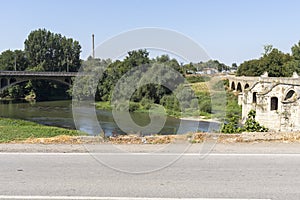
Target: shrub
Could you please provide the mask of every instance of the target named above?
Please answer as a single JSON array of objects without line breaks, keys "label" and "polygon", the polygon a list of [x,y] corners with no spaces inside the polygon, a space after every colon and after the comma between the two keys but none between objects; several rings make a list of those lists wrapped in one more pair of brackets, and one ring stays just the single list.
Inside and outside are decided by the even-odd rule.
[{"label": "shrub", "polygon": [[244,126],[243,127],[239,127],[238,124],[238,119],[235,117],[231,117],[228,123],[226,125],[225,122],[222,126],[221,131],[223,133],[231,133],[250,132],[267,132],[268,130],[269,129],[261,125],[255,120],[256,112],[257,111],[251,110],[250,110],[247,116],[247,119]]},{"label": "shrub", "polygon": [[243,128],[243,131],[250,132],[267,132],[268,130],[269,129],[261,125],[255,120],[256,112],[257,111],[251,110],[250,110],[247,116],[247,119]]}]

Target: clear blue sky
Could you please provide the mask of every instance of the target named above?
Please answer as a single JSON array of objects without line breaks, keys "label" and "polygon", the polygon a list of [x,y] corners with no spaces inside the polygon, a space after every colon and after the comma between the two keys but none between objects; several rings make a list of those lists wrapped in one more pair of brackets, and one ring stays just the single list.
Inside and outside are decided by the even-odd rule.
[{"label": "clear blue sky", "polygon": [[91,33],[95,34],[96,45],[111,37],[127,30],[144,27],[159,27],[174,30],[189,36],[205,49],[211,58],[216,59],[227,64],[235,62],[239,63],[245,60],[259,57],[263,50],[263,45],[271,44],[285,52],[290,52],[290,47],[300,40],[300,1],[294,0],[191,0],[108,0],[104,1],[98,0],[2,0],[0,10],[0,52],[9,49],[23,49],[24,41],[31,31],[40,28],[44,28],[73,38],[79,41],[82,47],[82,58],[85,59],[91,52]]}]

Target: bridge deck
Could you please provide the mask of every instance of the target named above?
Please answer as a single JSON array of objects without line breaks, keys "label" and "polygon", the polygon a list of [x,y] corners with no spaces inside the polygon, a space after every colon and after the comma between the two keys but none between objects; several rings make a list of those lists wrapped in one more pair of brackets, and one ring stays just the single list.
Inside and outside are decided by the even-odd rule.
[{"label": "bridge deck", "polygon": [[77,74],[77,72],[40,72],[22,71],[0,71],[0,76],[13,76],[15,77],[20,76],[40,77],[75,77]]}]

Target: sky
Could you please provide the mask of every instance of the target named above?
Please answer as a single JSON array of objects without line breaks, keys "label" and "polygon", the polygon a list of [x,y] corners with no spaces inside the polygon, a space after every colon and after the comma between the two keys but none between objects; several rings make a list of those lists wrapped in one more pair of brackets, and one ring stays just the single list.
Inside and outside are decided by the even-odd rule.
[{"label": "sky", "polygon": [[97,45],[116,35],[134,29],[146,27],[162,28],[176,31],[187,36],[192,39],[206,51],[210,58],[218,60],[228,65],[235,63],[239,64],[246,60],[259,58],[263,52],[263,45],[270,44],[284,52],[289,53],[292,46],[300,41],[300,1],[294,0],[146,0],[39,0],[0,0],[0,51],[24,48],[24,42],[30,32],[37,29],[42,28],[73,38],[79,41],[82,47],[81,59],[86,59],[91,53],[91,35],[95,33],[95,41]]}]

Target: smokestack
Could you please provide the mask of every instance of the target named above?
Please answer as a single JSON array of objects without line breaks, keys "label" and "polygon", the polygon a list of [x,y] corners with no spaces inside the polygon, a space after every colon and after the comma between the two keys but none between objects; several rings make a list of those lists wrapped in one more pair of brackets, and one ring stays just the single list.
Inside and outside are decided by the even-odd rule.
[{"label": "smokestack", "polygon": [[94,34],[92,34],[92,54],[93,60],[95,57],[95,52],[94,39]]}]

